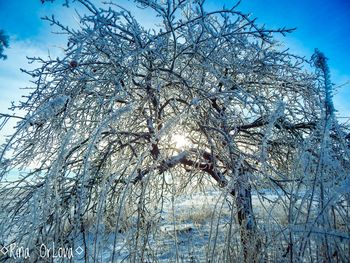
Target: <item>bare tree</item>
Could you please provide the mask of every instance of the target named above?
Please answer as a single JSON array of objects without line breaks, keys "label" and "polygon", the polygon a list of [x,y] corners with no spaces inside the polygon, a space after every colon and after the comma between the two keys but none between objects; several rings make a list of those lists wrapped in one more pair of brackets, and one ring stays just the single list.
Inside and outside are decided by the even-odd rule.
[{"label": "bare tree", "polygon": [[[84,243],[85,261],[100,261],[107,242],[113,247],[108,260],[116,262],[124,248],[131,263],[160,260],[152,242],[158,238],[159,228],[167,196],[174,194],[175,181],[183,188],[192,189],[207,182],[220,188],[226,195],[232,214],[222,251],[217,248],[206,255],[205,261],[280,261],[287,257],[292,262],[306,260],[346,261],[349,251],[349,156],[347,126],[337,123],[331,101],[332,88],[325,57],[317,51],[310,64],[316,67],[315,73],[304,70],[311,62],[282,50],[272,35],[290,33],[290,29],[269,30],[259,26],[249,16],[237,11],[237,5],[227,9],[207,11],[205,1],[136,1],[136,5],[150,11],[158,22],[152,29],[146,28],[126,9],[111,3],[107,9],[100,9],[87,0],[78,0],[90,13],[81,17],[79,30],[70,29],[53,18],[45,18],[67,34],[69,39],[65,57],[54,59],[31,58],[43,66],[33,71],[27,71],[35,80],[32,93],[13,110],[23,110],[28,113],[17,124],[15,132],[1,148],[1,210],[5,213],[1,225],[1,239],[3,243],[16,242],[32,249],[43,243],[69,244],[74,247],[79,239]],[[253,209],[252,190],[266,212],[264,217],[258,218]],[[289,221],[283,225],[274,214],[278,203]],[[188,142],[180,147],[173,141],[174,134],[182,134]],[[20,169],[17,180],[7,181],[7,173]],[[277,198],[269,200],[261,189],[269,189]],[[239,230],[240,244],[234,243],[234,228]],[[108,218],[112,223],[112,239],[106,228]],[[176,261],[180,260],[175,233]],[[122,229],[126,219],[131,226],[129,230]],[[2,114],[3,122],[12,116]],[[91,229],[85,223],[92,220]],[[119,241],[125,235],[127,240]]]}]

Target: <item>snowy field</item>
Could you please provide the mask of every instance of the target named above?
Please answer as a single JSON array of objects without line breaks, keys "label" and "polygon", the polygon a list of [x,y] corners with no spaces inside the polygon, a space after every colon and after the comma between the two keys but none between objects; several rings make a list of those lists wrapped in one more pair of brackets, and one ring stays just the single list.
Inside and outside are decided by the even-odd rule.
[{"label": "snowy field", "polygon": [[[161,221],[157,226],[157,230],[152,232],[148,238],[147,243],[147,248],[144,255],[146,262],[166,262],[221,262],[226,256],[225,247],[229,241],[232,248],[236,247],[236,258],[240,258],[240,238],[236,214],[231,212],[229,200],[220,191],[213,191],[206,193],[202,193],[198,192],[190,195],[181,195],[176,197],[165,204],[163,213],[160,215]],[[133,231],[133,226],[130,225],[116,235],[117,239],[114,241],[115,235],[111,233],[109,238],[100,241],[104,251],[98,250],[96,254],[99,255],[100,262],[109,262],[113,253],[114,242],[116,241],[116,250],[115,258],[117,262],[128,262],[133,256],[128,248],[135,246],[134,241],[127,236]],[[271,222],[265,227],[271,229],[277,227],[277,222],[281,222],[285,221],[284,214],[282,207],[276,203],[272,205],[271,201],[278,200],[278,195],[269,193],[264,195],[265,199],[261,200],[257,195],[253,195],[253,205],[255,209],[257,220],[266,217],[267,210],[270,210]],[[94,235],[87,238],[91,243],[87,247],[92,258],[94,251]],[[85,258],[81,258],[76,262],[85,262]],[[91,233],[94,233],[94,227],[91,227]],[[230,232],[230,240],[228,240],[228,233]],[[139,244],[140,248],[146,244]]]},{"label": "snowy field", "polygon": [[[220,192],[212,192],[208,195],[201,193],[197,193],[187,196],[183,195],[177,197],[173,200],[174,206],[170,200],[164,205],[165,209],[161,215],[161,221],[156,232],[151,235],[148,241],[152,251],[145,252],[145,258],[149,258],[151,263],[155,257],[160,262],[205,262],[206,258],[217,257],[218,248],[224,244],[226,238],[220,233],[227,230],[231,218],[231,214],[227,206],[219,207],[223,205],[217,203]],[[130,228],[122,232],[117,234],[117,252],[115,256],[117,262],[129,261],[132,256],[129,252],[128,247],[133,245],[132,240],[128,240],[128,231],[132,231],[133,226],[129,226]],[[104,251],[99,251],[101,262],[109,262],[113,251],[114,234],[111,233],[109,239],[102,241],[104,244]],[[213,212],[219,211],[220,210],[221,215],[219,219]],[[93,250],[93,238],[91,235],[91,245],[88,249]],[[84,257],[76,262],[85,262]],[[208,247],[208,243],[213,244],[213,247]],[[93,251],[90,252],[92,256]]]},{"label": "snowy field", "polygon": [[[233,258],[239,262],[243,260],[242,255],[239,226],[236,220],[236,209],[231,209],[232,197],[226,196],[222,191],[212,190],[201,192],[195,192],[191,194],[182,194],[167,197],[162,212],[154,218],[148,218],[145,227],[140,231],[140,235],[136,241],[135,237],[137,220],[134,216],[127,219],[121,217],[119,226],[116,232],[114,222],[103,222],[98,226],[94,223],[85,222],[86,234],[75,240],[74,244],[72,261],[64,258],[55,259],[54,262],[87,262],[87,255],[90,262],[111,262],[113,257],[115,262],[139,262],[141,256],[143,262],[226,262],[228,258]],[[287,198],[281,193],[262,189],[259,193],[253,192],[252,199],[255,215],[261,236],[269,235],[271,242],[265,245],[265,254],[269,256],[268,262],[282,262],[286,258],[281,257],[287,246],[284,231],[289,227],[288,218]],[[86,253],[79,254],[74,251],[79,245]],[[294,236],[299,236],[297,226],[293,226]],[[300,230],[300,237],[305,233],[301,225]],[[340,231],[333,235],[343,235]],[[229,246],[231,251],[226,251]],[[53,248],[49,243],[48,247]]]}]

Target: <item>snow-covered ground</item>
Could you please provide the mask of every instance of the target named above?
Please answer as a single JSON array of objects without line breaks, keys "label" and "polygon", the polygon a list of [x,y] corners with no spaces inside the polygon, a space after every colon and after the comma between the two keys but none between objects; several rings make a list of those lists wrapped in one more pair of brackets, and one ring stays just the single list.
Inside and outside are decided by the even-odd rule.
[{"label": "snow-covered ground", "polygon": [[[171,201],[170,199],[164,206],[164,210],[161,215],[161,220],[157,227],[157,231],[152,231],[148,238],[145,254],[145,260],[153,263],[155,259],[159,262],[221,262],[227,252],[225,249],[227,242],[230,242],[230,247],[237,247],[237,251],[240,244],[240,238],[238,226],[235,220],[235,214],[230,211],[230,198],[226,196],[220,191],[210,191],[205,193],[201,192],[177,196]],[[115,258],[117,262],[127,261],[133,256],[132,253],[128,248],[134,240],[128,239],[128,231],[116,234]],[[278,195],[271,193],[263,195],[267,198],[264,201],[255,194],[253,196],[253,203],[257,215],[257,219],[262,218],[267,209],[272,207],[268,200],[274,200],[278,199]],[[100,242],[104,243],[103,250],[98,252],[101,262],[109,262],[113,253],[115,236],[112,232],[108,238]],[[94,241],[93,234],[91,234],[90,241],[88,248],[90,256],[94,254],[94,249],[93,245]],[[85,259],[82,258],[76,262],[84,262]],[[281,209],[279,206],[274,209]],[[229,241],[228,236],[232,237]],[[227,234],[231,231],[231,235]],[[263,201],[264,207],[261,204]],[[283,212],[279,214],[282,216]]]},{"label": "snow-covered ground", "polygon": [[[217,256],[218,249],[225,241],[225,236],[220,233],[226,231],[231,217],[228,207],[221,204],[218,199],[223,200],[219,192],[212,192],[209,194],[199,193],[195,193],[191,195],[183,195],[175,197],[172,201],[168,201],[165,203],[160,222],[156,230],[152,232],[148,238],[148,244],[145,253],[145,258],[149,262],[153,262],[155,258],[160,262],[175,262],[178,260],[181,262],[203,262],[208,258]],[[128,231],[116,234],[117,240],[115,248],[116,253],[115,257],[117,262],[121,262],[133,256],[128,249],[128,244],[134,240],[128,240]],[[110,233],[108,238],[103,241],[104,245],[103,251],[99,251],[101,262],[109,262],[113,253],[114,245],[114,233]],[[94,254],[94,250],[93,246],[94,240],[93,234],[90,235],[88,248],[90,256]],[[85,258],[76,258],[77,262],[84,262]],[[221,210],[221,215],[219,218],[215,212]],[[215,224],[219,219],[219,225]],[[81,247],[84,244],[80,243]]]},{"label": "snow-covered ground", "polygon": [[[79,246],[83,248],[90,259],[95,259],[99,262],[111,262],[114,253],[114,262],[128,262],[132,261],[139,262],[193,262],[226,262],[228,258],[233,257],[238,263],[242,256],[240,234],[237,222],[235,209],[230,209],[233,199],[218,189],[209,191],[188,193],[166,198],[162,211],[156,218],[147,218],[148,222],[140,232],[139,236],[136,235],[136,218],[131,218],[131,222],[126,223],[117,231],[113,231],[105,225],[101,224],[98,231],[94,222],[90,225],[85,237],[81,236],[75,240],[75,246],[73,250],[73,262],[87,262],[83,253],[79,254],[74,250]],[[273,248],[267,252],[272,262],[279,262],[287,246],[283,238],[283,231],[289,227],[288,218],[288,206],[287,198],[280,192],[266,190],[253,193],[252,200],[259,231],[261,231],[262,236],[270,235],[268,247]],[[300,230],[301,235],[305,229],[294,229],[296,234]],[[229,246],[230,251],[226,250]]]}]

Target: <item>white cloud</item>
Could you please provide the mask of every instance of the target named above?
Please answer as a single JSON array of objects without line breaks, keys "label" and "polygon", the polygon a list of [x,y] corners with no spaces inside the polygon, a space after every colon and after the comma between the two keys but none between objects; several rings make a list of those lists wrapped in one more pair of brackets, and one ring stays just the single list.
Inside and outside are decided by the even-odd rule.
[{"label": "white cloud", "polygon": [[[14,37],[11,38],[11,48],[7,49],[6,52],[8,59],[4,61],[0,61],[0,112],[13,115],[15,113],[8,109],[13,101],[17,104],[20,100],[23,101],[26,99],[21,96],[29,94],[29,90],[24,88],[33,87],[34,84],[29,81],[34,80],[28,75],[20,71],[20,67],[27,70],[35,69],[39,64],[29,64],[26,56],[33,57],[40,57],[44,58],[48,56],[48,47],[44,45],[27,40],[19,41]],[[0,131],[0,143],[4,142],[4,136],[12,133],[16,121],[14,120],[8,122],[6,126]],[[60,50],[54,47],[50,53],[56,55],[60,54]],[[25,114],[22,112],[16,112],[17,117]]]},{"label": "white cloud", "polygon": [[[11,101],[19,102],[22,95],[28,94],[28,90],[22,89],[32,85],[30,76],[21,72],[19,68],[33,69],[38,65],[29,64],[25,56],[47,57],[49,53],[54,57],[62,54],[62,49],[58,47],[65,47],[66,43],[66,36],[59,35],[50,33],[53,31],[60,31],[55,27],[49,26],[49,22],[45,21],[41,24],[40,35],[33,36],[32,40],[17,40],[15,35],[11,37],[11,47],[5,51],[9,58],[4,61],[0,61],[0,112],[5,113],[9,113],[8,107],[11,105]],[[53,5],[47,4],[40,12],[42,16],[55,14],[55,17],[65,25],[75,28],[79,27],[78,16],[74,9],[77,8],[79,13],[83,14],[86,10],[80,6],[75,5],[74,8],[66,8],[59,5]],[[350,83],[339,89],[334,96],[334,103],[339,116],[350,116],[350,105],[347,98],[350,98]],[[286,38],[279,38],[291,52],[303,56],[310,57],[314,51],[307,47],[300,41],[292,36],[294,35],[290,35]],[[135,17],[139,21],[149,29],[155,22],[148,10],[137,9],[131,2],[122,0],[122,5],[131,10]],[[340,74],[335,68],[331,68],[332,81],[337,85],[341,85],[350,80],[350,76]],[[13,123],[0,132],[0,143],[4,135],[12,131],[11,127]]]},{"label": "white cloud", "polygon": [[[8,56],[7,60],[0,61],[0,113],[15,114],[18,116],[24,116],[25,112],[13,112],[8,109],[11,105],[12,100],[17,106],[19,101],[27,100],[21,96],[28,95],[31,91],[26,87],[33,87],[34,83],[31,83],[34,79],[26,73],[21,72],[21,69],[31,70],[39,67],[40,65],[35,63],[29,64],[27,57],[40,57],[44,59],[50,56],[54,58],[63,55],[63,50],[66,46],[67,40],[67,35],[57,34],[51,32],[61,32],[57,26],[51,26],[48,21],[37,21],[40,28],[38,35],[32,35],[30,39],[20,39],[14,35],[10,36],[10,48],[5,50],[5,54]],[[76,10],[72,8],[67,8],[57,3],[51,4],[49,3],[42,6],[39,11],[41,17],[47,16],[50,17],[53,13],[56,19],[66,26],[67,25],[71,28],[75,28],[79,27]],[[14,119],[7,122],[6,126],[0,130],[0,144],[5,141],[5,136],[13,133],[13,129],[18,119]],[[78,8],[82,14],[81,8]]]},{"label": "white cloud", "polygon": [[26,87],[33,85],[29,82],[33,79],[30,76],[20,71],[20,67],[21,68],[28,70],[34,69],[39,65],[35,64],[29,64],[26,56],[35,57],[48,57],[48,52],[44,48],[36,43],[29,41],[21,41],[11,40],[11,48],[7,50],[8,59],[4,61],[1,61],[0,78],[0,112],[6,112],[9,105],[11,101],[17,101],[22,97],[20,96],[29,92],[22,89]]}]

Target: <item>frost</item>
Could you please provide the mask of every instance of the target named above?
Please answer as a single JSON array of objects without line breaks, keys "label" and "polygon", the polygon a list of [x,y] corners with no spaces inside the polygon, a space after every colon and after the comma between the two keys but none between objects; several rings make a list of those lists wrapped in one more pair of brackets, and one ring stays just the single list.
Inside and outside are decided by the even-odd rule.
[{"label": "frost", "polygon": [[49,101],[39,108],[33,115],[31,119],[34,124],[42,124],[64,111],[69,101],[70,101],[70,97],[65,95],[60,95]]},{"label": "frost", "polygon": [[[233,262],[282,262],[286,261],[324,262],[341,261],[349,256],[348,235],[342,234],[350,224],[349,201],[349,130],[349,124],[338,125],[332,102],[332,87],[326,57],[318,51],[312,58],[317,71],[308,71],[309,61],[277,48],[273,33],[289,33],[288,29],[269,30],[256,24],[255,20],[233,8],[209,11],[204,1],[137,0],[135,5],[158,22],[146,26],[138,21],[140,14],[106,2],[108,8],[96,7],[91,0],[72,1],[82,5],[87,13],[80,17],[80,27],[74,30],[66,27],[53,17],[45,19],[62,30],[69,40],[64,56],[58,59],[30,58],[31,62],[42,66],[27,73],[34,77],[34,86],[26,101],[13,105],[12,110],[24,112],[24,117],[16,116],[19,121],[13,134],[0,149],[0,245],[15,242],[36,251],[37,244],[53,242],[83,249],[81,262]],[[0,114],[0,129],[14,116]],[[17,176],[14,180],[6,181],[14,172]],[[32,262],[43,262],[33,254]]]},{"label": "frost", "polygon": [[193,98],[191,101],[191,105],[198,106],[200,102],[201,101],[197,98]]},{"label": "frost", "polygon": [[323,76],[324,83],[325,97],[325,103],[327,114],[333,115],[335,110],[334,108],[333,99],[332,88],[333,90],[332,84],[330,78],[330,71],[327,63],[327,59],[324,54],[317,49],[315,49],[315,51],[312,57],[312,60],[315,66],[318,70],[322,72]]},{"label": "frost", "polygon": [[338,186],[340,187],[336,189],[335,193],[341,195],[350,193],[350,174],[345,178],[347,179],[343,180],[341,186]]}]

